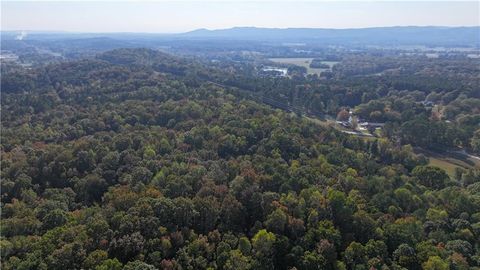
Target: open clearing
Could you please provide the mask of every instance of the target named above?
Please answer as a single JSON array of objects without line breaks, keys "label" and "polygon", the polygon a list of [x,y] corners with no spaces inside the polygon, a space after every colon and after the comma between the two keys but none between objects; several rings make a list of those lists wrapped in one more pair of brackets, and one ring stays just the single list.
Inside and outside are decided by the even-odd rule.
[{"label": "open clearing", "polygon": [[278,63],[295,65],[305,67],[307,70],[307,74],[315,74],[320,75],[321,72],[331,70],[331,69],[334,65],[338,63],[339,62],[329,61],[323,61],[321,62],[330,66],[330,68],[329,69],[321,68],[310,68],[310,66],[309,66],[311,62],[314,58],[269,58],[269,60]]},{"label": "open clearing", "polygon": [[459,167],[460,168],[467,169],[476,168],[480,168],[480,160],[472,158],[464,155],[446,152],[440,153],[427,150],[423,149],[415,148],[415,152],[418,154],[424,154],[429,160],[429,165],[435,166],[444,169],[450,176],[454,176],[455,168]]}]

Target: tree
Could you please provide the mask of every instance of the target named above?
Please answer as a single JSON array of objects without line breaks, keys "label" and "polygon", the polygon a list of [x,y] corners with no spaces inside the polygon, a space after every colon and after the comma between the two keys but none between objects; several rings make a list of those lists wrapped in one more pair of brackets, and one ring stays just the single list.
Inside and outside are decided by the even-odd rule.
[{"label": "tree", "polygon": [[428,261],[422,264],[423,269],[428,270],[446,270],[450,269],[449,264],[448,262],[441,259],[440,257],[436,256],[431,256],[433,257],[429,257]]},{"label": "tree", "polygon": [[471,139],[470,143],[472,148],[476,153],[480,153],[480,129],[477,129],[474,134],[472,138]]},{"label": "tree", "polygon": [[98,266],[94,269],[97,270],[122,270],[123,266],[116,258],[112,259],[108,259],[104,261]]},{"label": "tree", "polygon": [[96,250],[88,254],[88,255],[83,263],[84,267],[87,269],[94,269],[98,266],[102,265],[108,258],[108,254],[106,251],[102,250]]},{"label": "tree", "polygon": [[327,197],[328,202],[332,212],[334,224],[345,230],[350,229],[352,222],[352,217],[354,210],[354,206],[352,201],[350,201],[344,193],[340,191],[332,189],[329,189]]},{"label": "tree", "polygon": [[350,113],[347,110],[343,109],[339,111],[337,115],[337,120],[340,121],[348,121],[349,117],[350,117]]},{"label": "tree", "polygon": [[241,230],[243,228],[245,221],[244,208],[242,204],[233,196],[229,194],[226,195],[224,199],[221,206],[220,212],[220,216],[222,221],[221,226],[225,227],[225,229],[235,231]]},{"label": "tree", "polygon": [[420,199],[416,196],[409,190],[405,188],[402,187],[395,190],[394,193],[396,200],[403,211],[408,213],[416,209],[418,209]]},{"label": "tree", "polygon": [[49,269],[80,269],[86,256],[85,251],[80,243],[71,243],[65,245],[60,248],[55,250],[52,254],[47,257],[47,263]]},{"label": "tree", "polygon": [[355,236],[358,241],[362,243],[365,243],[370,239],[374,238],[375,234],[375,230],[376,224],[374,220],[364,211],[357,211],[353,216],[353,223],[352,225]]},{"label": "tree", "polygon": [[404,244],[408,245],[412,245],[424,239],[423,230],[421,223],[411,217],[407,218],[398,219],[392,224],[387,225],[384,232],[386,239],[386,243],[390,252],[396,250],[400,245]]},{"label": "tree", "polygon": [[393,253],[393,257],[398,264],[409,269],[416,269],[418,266],[417,258],[415,252],[415,250],[407,244],[401,244]]},{"label": "tree", "polygon": [[275,251],[273,247],[276,240],[275,234],[268,232],[264,228],[256,233],[252,239],[253,248],[255,253],[254,254],[256,259],[256,263],[254,264],[255,268],[260,269],[273,269],[274,267],[272,257],[273,259]]},{"label": "tree", "polygon": [[326,263],[326,262],[325,258],[321,255],[315,252],[310,251],[306,251],[302,257],[302,269],[311,270],[316,270],[325,269]]},{"label": "tree", "polygon": [[134,168],[131,175],[132,175],[132,182],[133,180],[132,186],[133,186],[138,183],[148,184],[150,181],[153,175],[151,171],[144,167],[139,166]]},{"label": "tree", "polygon": [[425,186],[436,189],[440,189],[444,188],[446,183],[449,179],[449,177],[444,170],[436,167],[428,166],[416,166],[412,172],[412,174],[419,183]]},{"label": "tree", "polygon": [[287,215],[280,209],[276,209],[275,211],[270,214],[267,218],[265,225],[269,231],[271,231],[278,234],[283,234],[284,230],[285,232],[285,227],[287,223]]},{"label": "tree", "polygon": [[137,260],[135,261],[131,261],[126,264],[123,269],[124,270],[156,270],[157,268],[144,262]]},{"label": "tree", "polygon": [[453,241],[448,241],[445,247],[447,250],[456,252],[468,258],[469,257],[472,255],[472,251],[473,251],[472,245],[468,242],[463,240],[451,240]]},{"label": "tree", "polygon": [[78,182],[75,187],[76,192],[80,198],[88,204],[92,204],[92,203],[100,201],[104,193],[107,190],[108,186],[107,182],[101,176],[94,174],[89,174]]},{"label": "tree", "polygon": [[194,205],[192,201],[186,198],[182,197],[177,197],[174,201],[175,208],[174,215],[175,224],[180,227],[184,226],[186,227],[190,227],[198,213],[195,209]]},{"label": "tree", "polygon": [[48,212],[44,218],[42,220],[43,223],[42,226],[43,229],[47,230],[60,226],[64,225],[67,221],[67,216],[65,212],[61,209],[53,209],[52,211]]},{"label": "tree", "polygon": [[207,196],[209,197],[204,197],[200,198],[195,196],[193,203],[195,208],[195,212],[198,213],[194,218],[194,222],[195,226],[199,232],[205,234],[213,230],[217,226],[217,222],[219,217],[220,209],[220,205],[216,199],[216,198],[212,196]]},{"label": "tree", "polygon": [[110,244],[110,249],[112,254],[116,257],[121,259],[122,261],[127,262],[137,256],[142,250],[144,246],[145,242],[143,237],[138,231],[129,235],[125,235],[118,238],[114,238]]},{"label": "tree", "polygon": [[250,267],[252,267],[250,258],[244,255],[243,255],[241,251],[237,249],[238,250],[233,250],[229,252],[229,257],[226,262],[224,268],[226,270],[246,270],[253,269]]},{"label": "tree", "polygon": [[365,247],[366,254],[368,258],[373,258],[377,257],[378,258],[385,259],[388,257],[388,253],[387,246],[383,241],[370,239],[366,244]]},{"label": "tree", "polygon": [[151,146],[147,146],[147,148],[146,146],[144,150],[143,157],[146,159],[152,159],[156,156],[156,152],[155,151]]},{"label": "tree", "polygon": [[365,264],[367,262],[366,253],[365,247],[361,244],[357,242],[352,242],[345,250],[344,258],[347,265],[353,268],[354,266],[361,265]]},{"label": "tree", "polygon": [[238,244],[238,248],[242,253],[242,254],[246,256],[250,255],[252,247],[252,246],[249,240],[245,237],[241,237],[239,240]]}]

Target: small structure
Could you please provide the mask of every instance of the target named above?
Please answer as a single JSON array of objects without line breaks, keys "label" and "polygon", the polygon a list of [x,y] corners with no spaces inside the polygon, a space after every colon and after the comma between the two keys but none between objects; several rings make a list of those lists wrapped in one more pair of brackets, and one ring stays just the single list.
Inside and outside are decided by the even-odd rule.
[{"label": "small structure", "polygon": [[372,128],[380,128],[384,126],[385,125],[384,123],[372,122],[362,122],[358,124],[360,125],[358,126],[363,127],[367,129]]},{"label": "small structure", "polygon": [[259,74],[263,76],[280,77],[286,77],[288,73],[288,69],[287,68],[283,68],[271,67],[265,66],[267,67],[263,67],[259,73]]},{"label": "small structure", "polygon": [[421,104],[426,107],[429,108],[433,107],[435,104],[434,102],[430,101],[422,101]]},{"label": "small structure", "polygon": [[336,121],[336,123],[344,127],[349,128],[351,127],[351,123],[348,121]]}]

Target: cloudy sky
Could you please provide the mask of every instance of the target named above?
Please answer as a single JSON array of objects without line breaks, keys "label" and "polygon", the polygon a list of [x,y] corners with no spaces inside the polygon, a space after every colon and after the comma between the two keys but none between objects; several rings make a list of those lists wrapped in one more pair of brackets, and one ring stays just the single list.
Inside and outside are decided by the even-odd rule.
[{"label": "cloudy sky", "polygon": [[232,1],[125,1],[121,2],[105,1],[101,2],[93,1],[55,1],[51,2],[41,1],[17,1],[1,0],[1,30],[69,31],[76,32],[146,32],[163,33],[182,32],[200,28],[217,29],[239,26],[274,27],[278,28],[297,27],[324,28],[354,28],[388,26],[426,25],[445,26],[465,26],[480,25],[479,1],[430,1],[426,2],[410,1],[399,2],[395,1],[303,1]]}]

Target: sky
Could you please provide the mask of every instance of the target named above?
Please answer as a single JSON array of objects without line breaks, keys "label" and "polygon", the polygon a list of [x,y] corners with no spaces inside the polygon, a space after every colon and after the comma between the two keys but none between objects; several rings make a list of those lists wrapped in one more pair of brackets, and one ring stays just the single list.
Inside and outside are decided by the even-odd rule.
[{"label": "sky", "polygon": [[354,28],[396,26],[480,26],[480,1],[427,1],[423,2],[413,1],[398,2],[389,0],[379,1],[303,1],[237,1],[233,0],[221,1],[104,1],[100,2],[94,1],[21,1],[1,0],[1,31],[58,31],[81,32],[130,32],[173,33],[190,31],[198,28],[221,29],[239,26],[247,26],[281,28],[297,27],[320,28]]}]

